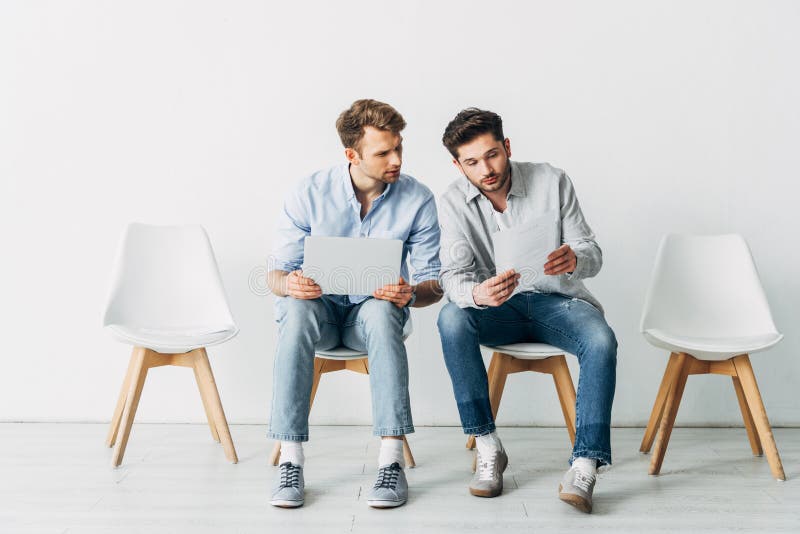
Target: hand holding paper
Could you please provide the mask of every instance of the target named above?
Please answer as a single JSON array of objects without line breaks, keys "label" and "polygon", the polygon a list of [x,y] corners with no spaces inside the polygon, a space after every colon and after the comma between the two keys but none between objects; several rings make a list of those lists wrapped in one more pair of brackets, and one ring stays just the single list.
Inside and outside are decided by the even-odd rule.
[{"label": "hand holding paper", "polygon": [[512,296],[519,283],[520,275],[512,269],[501,273],[475,286],[473,290],[473,299],[475,303],[480,306],[499,306]]},{"label": "hand holding paper", "polygon": [[544,266],[544,274],[549,275],[558,275],[574,271],[577,265],[577,258],[575,253],[568,244],[564,244],[547,256],[548,261]]},{"label": "hand holding paper", "polygon": [[[559,250],[560,236],[556,222],[557,211],[550,211],[517,227],[497,232],[492,235],[494,248],[496,272],[502,272],[512,269],[520,274],[520,282],[517,291],[529,291],[534,289],[534,282],[543,274],[560,274],[560,270],[563,266],[561,255],[549,258]],[[545,264],[551,261],[556,262],[548,267]],[[553,270],[549,268],[558,266],[558,270]]]}]

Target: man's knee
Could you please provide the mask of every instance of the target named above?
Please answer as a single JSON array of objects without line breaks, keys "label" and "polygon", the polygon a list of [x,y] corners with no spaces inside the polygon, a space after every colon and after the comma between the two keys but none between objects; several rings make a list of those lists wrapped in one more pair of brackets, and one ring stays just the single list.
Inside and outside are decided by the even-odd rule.
[{"label": "man's knee", "polygon": [[375,298],[366,300],[361,306],[359,314],[359,319],[366,327],[378,327],[382,329],[389,329],[398,328],[402,331],[404,316],[404,310],[391,302]]},{"label": "man's knee", "polygon": [[590,353],[595,358],[601,359],[603,364],[608,366],[615,367],[616,363],[618,343],[615,335],[612,329],[606,324],[601,327],[595,328],[589,331],[589,335],[584,344],[585,350]]},{"label": "man's knee", "polygon": [[319,329],[323,320],[325,309],[324,303],[319,299],[298,299],[290,297],[286,297],[280,304],[280,309],[277,317],[281,331],[306,331],[311,327]]},{"label": "man's knee", "polygon": [[459,336],[469,328],[470,324],[470,317],[468,312],[452,302],[443,306],[438,316],[437,325],[441,336],[446,337]]}]

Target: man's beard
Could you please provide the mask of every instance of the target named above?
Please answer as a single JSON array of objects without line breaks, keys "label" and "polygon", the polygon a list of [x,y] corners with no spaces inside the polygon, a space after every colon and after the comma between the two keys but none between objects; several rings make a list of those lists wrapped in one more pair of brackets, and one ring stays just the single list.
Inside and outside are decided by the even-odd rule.
[{"label": "man's beard", "polygon": [[510,177],[510,167],[509,165],[501,176],[496,174],[488,177],[481,178],[481,182],[485,179],[497,177],[497,181],[493,185],[485,186],[481,183],[478,187],[481,191],[488,192],[493,192],[502,189],[505,185]]}]

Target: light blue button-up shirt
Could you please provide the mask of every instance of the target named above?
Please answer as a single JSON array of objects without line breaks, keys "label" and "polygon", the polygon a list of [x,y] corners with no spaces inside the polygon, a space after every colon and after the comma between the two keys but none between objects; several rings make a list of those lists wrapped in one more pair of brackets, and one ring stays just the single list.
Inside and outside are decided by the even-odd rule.
[{"label": "light blue button-up shirt", "polygon": [[[401,276],[410,283],[408,263],[414,268],[413,284],[429,280],[438,280],[441,265],[439,258],[440,232],[434,196],[430,190],[411,176],[401,173],[396,183],[387,185],[382,194],[373,200],[371,208],[362,221],[360,216],[361,206],[356,197],[349,172],[349,163],[319,171],[304,179],[287,195],[283,208],[278,217],[276,234],[268,268],[290,272],[301,268],[304,256],[304,240],[306,236],[371,237],[399,239],[404,242],[401,265]],[[349,295],[349,302],[358,303],[369,297],[361,295]]]}]

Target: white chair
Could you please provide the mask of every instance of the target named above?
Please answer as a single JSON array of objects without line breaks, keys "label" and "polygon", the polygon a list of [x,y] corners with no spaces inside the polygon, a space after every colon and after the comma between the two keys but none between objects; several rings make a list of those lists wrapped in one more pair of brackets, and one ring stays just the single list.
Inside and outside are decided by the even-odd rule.
[{"label": "white chair", "polygon": [[659,473],[688,375],[710,373],[731,376],[753,453],[760,456],[764,447],[773,477],[784,481],[785,475],[748,355],[772,347],[783,338],[776,328],[748,246],[742,237],[734,234],[705,236],[673,235],[663,237],[658,251],[651,283],[646,297],[640,329],[648,342],[671,353],[640,449],[644,453],[649,451],[658,432],[649,472],[654,475]]},{"label": "white chair", "polygon": [[[116,444],[111,465],[118,466],[122,461],[148,369],[166,364],[193,368],[213,439],[223,445],[226,457],[235,464],[238,460],[205,348],[231,339],[238,331],[230,312],[211,244],[204,229],[200,225],[157,226],[134,223],[126,227],[118,252],[103,324],[119,340],[134,347],[130,362],[113,416],[106,443],[110,447]],[[120,427],[123,431],[117,440]]]},{"label": "white chair", "polygon": [[[553,378],[569,436],[570,443],[574,445],[575,435],[575,411],[576,395],[570,371],[567,365],[564,351],[554,346],[542,343],[516,343],[512,344],[484,347],[494,352],[487,372],[490,403],[494,419],[496,418],[508,374],[529,371],[550,374]],[[475,436],[469,436],[466,447],[473,450],[475,444]],[[473,471],[475,468],[475,458],[473,458]]]},{"label": "white chair", "polygon": [[[316,351],[314,362],[314,372],[310,397],[309,410],[311,409],[322,374],[343,370],[347,370],[363,374],[369,374],[367,353],[350,349],[344,346],[340,346],[329,350]],[[402,437],[404,457],[407,467],[412,468],[416,466],[415,462],[405,435]],[[276,440],[269,460],[272,465],[278,465],[281,448],[281,442]],[[413,331],[413,323],[410,315],[403,328],[403,341],[407,339]]]}]

